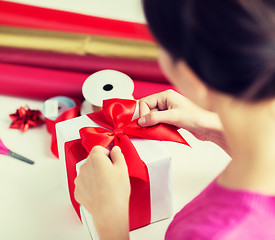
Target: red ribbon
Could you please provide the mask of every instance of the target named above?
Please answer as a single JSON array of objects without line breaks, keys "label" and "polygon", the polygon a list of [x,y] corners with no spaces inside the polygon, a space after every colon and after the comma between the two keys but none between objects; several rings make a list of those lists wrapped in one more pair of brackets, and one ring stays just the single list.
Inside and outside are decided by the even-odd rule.
[{"label": "red ribbon", "polygon": [[74,99],[76,106],[69,109],[62,113],[57,119],[53,120],[50,119],[45,117],[47,130],[52,136],[51,143],[51,150],[54,155],[58,158],[59,157],[58,152],[57,140],[56,135],[55,125],[59,122],[74,118],[78,116],[79,116],[80,108],[81,104],[79,100]]},{"label": "red ribbon", "polygon": [[80,160],[85,158],[94,146],[99,145],[107,148],[112,142],[120,147],[127,163],[131,186],[130,207],[129,211],[130,219],[130,230],[150,224],[151,218],[150,185],[148,171],[146,164],[140,158],[130,138],[141,138],[164,141],[171,141],[189,145],[177,131],[176,127],[164,124],[160,124],[147,128],[143,128],[138,125],[137,119],[132,121],[136,106],[136,101],[132,100],[118,99],[110,99],[103,102],[103,110],[86,115],[95,122],[103,127],[83,127],[80,131],[81,140],[75,140],[65,144],[65,152],[68,176],[70,196],[78,214],[79,212],[79,206],[76,202],[73,195],[74,189],[74,178],[76,177],[75,164]]}]

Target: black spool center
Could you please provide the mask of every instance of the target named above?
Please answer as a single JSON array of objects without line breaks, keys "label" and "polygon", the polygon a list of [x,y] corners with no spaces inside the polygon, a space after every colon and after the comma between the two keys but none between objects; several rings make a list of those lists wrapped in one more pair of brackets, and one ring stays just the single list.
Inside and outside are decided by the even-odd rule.
[{"label": "black spool center", "polygon": [[107,85],[103,86],[103,89],[106,91],[111,91],[113,89],[113,85],[109,84],[105,84]]}]

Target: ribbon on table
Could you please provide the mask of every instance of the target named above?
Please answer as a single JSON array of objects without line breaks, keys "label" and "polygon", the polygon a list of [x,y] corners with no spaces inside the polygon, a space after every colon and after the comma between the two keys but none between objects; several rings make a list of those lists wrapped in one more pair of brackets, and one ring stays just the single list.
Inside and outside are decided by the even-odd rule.
[{"label": "ribbon on table", "polygon": [[[128,169],[131,185],[130,207],[129,211],[130,221],[130,230],[150,224],[151,218],[150,185],[148,170],[146,164],[140,159],[139,155],[131,141],[130,138],[140,138],[164,141],[171,141],[189,145],[181,135],[177,132],[177,128],[171,125],[161,124],[146,128],[141,127],[137,124],[138,119],[132,120],[136,107],[136,101],[127,99],[111,99],[103,101],[103,110],[86,115],[102,127],[84,127],[79,130],[80,136],[80,140],[73,140],[74,144],[65,145],[65,153],[68,173],[69,189],[72,202],[79,214],[79,206],[76,202],[73,195],[74,189],[74,179],[76,176],[75,168],[74,170],[70,161],[75,161],[75,165],[81,158],[80,156],[76,161],[75,156],[80,154],[85,159],[85,153],[81,150],[85,149],[87,155],[95,145],[100,145],[106,148],[112,143],[120,147],[125,158]],[[73,155],[73,160],[69,157]]]},{"label": "ribbon on table", "polygon": [[45,117],[45,119],[47,130],[51,135],[52,136],[51,141],[51,150],[54,155],[58,158],[59,158],[56,133],[55,125],[59,122],[74,118],[78,116],[79,116],[80,109],[81,103],[79,100],[75,99],[74,99],[76,106],[69,109],[65,111],[59,116],[54,120],[53,120],[49,118]]}]

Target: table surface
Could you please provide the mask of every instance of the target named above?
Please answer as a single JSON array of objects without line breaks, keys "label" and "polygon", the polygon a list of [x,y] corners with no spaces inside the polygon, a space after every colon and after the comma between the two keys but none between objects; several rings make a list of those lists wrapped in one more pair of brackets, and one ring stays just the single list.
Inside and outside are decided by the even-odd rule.
[{"label": "table surface", "polygon": [[[21,106],[28,106],[32,109],[42,110],[43,101],[0,95],[0,137],[10,149],[35,161],[33,166],[0,154],[0,239],[15,240],[21,239],[36,240],[89,240],[90,236],[86,228],[82,225],[72,207],[62,184],[60,161],[54,157],[50,150],[51,136],[47,131],[45,125],[37,128],[31,129],[24,133],[16,129],[9,129],[11,121],[9,114],[13,113]],[[218,175],[227,164],[230,159],[225,152],[213,143],[199,141],[186,131],[180,130],[191,146],[189,147],[174,143],[165,143],[172,155],[173,194],[174,204],[174,213],[178,212],[182,207],[192,199],[212,180]],[[18,2],[59,9],[131,21],[144,22],[139,0],[77,0],[21,0],[13,2]],[[131,232],[129,237],[134,240],[149,239],[155,240],[164,239],[165,232],[172,218],[170,218]]]},{"label": "table surface", "polygon": [[[59,160],[54,157],[50,150],[51,137],[44,126],[31,129],[24,133],[16,129],[8,129],[11,122],[9,114],[14,113],[19,106],[28,106],[32,109],[37,109],[41,110],[43,105],[43,101],[12,97],[0,95],[0,104],[1,108],[0,117],[0,136],[8,148],[18,153],[35,161],[34,165],[27,164],[4,155],[0,155],[0,202],[1,209],[0,224],[0,239],[15,240],[21,239],[38,240],[86,240],[90,239],[89,235],[86,229],[80,222],[72,207],[62,184],[61,173],[61,165]],[[221,149],[212,143],[199,141],[186,131],[182,130],[180,131],[190,144],[192,148],[174,143],[165,143],[172,155],[173,194],[174,202],[174,213],[178,212],[182,207],[194,197],[214,178],[219,174],[229,161],[228,155]],[[171,218],[131,232],[131,239],[163,239],[166,229],[172,218]]]}]

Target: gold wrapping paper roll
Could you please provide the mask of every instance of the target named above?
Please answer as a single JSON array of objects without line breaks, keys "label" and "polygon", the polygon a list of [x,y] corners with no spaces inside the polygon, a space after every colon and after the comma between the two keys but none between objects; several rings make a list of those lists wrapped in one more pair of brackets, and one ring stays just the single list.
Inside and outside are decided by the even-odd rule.
[{"label": "gold wrapping paper roll", "polygon": [[98,36],[92,35],[71,33],[24,28],[4,26],[0,26],[0,46],[8,47],[23,48],[58,52],[78,54],[80,55],[91,54],[101,56],[118,57],[125,58],[146,59],[157,60],[158,50],[157,44],[150,42],[119,38]]}]

